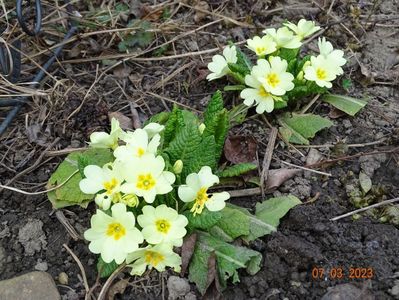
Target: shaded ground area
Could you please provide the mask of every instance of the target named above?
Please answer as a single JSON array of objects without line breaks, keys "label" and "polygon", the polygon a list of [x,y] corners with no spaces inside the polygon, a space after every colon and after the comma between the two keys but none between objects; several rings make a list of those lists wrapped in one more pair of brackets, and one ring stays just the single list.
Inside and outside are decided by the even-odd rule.
[{"label": "shaded ground area", "polygon": [[[121,1],[130,5],[129,11],[115,12],[115,1],[104,1],[101,12],[112,10],[112,18],[100,18],[84,4],[76,4],[76,8],[92,26],[85,24],[78,38],[67,43],[62,63],[54,66],[40,90],[44,96],[35,96],[10,129],[0,139],[0,181],[28,191],[42,190],[51,173],[64,157],[53,152],[40,156],[46,150],[83,147],[91,131],[108,129],[108,113],[118,111],[130,117],[133,104],[143,120],[157,112],[170,109],[174,101],[200,112],[214,90],[223,86],[223,81],[209,83],[205,80],[207,63],[215,52],[203,53],[199,51],[224,46],[229,40],[240,42],[269,26],[279,26],[284,19],[295,21],[302,17],[314,19],[322,26],[331,25],[324,34],[336,47],[343,48],[349,61],[344,76],[352,84],[343,86],[339,82],[336,91],[359,97],[366,95],[371,99],[366,108],[355,117],[337,116],[337,112],[320,103],[310,109],[333,117],[334,127],[319,134],[311,143],[317,146],[292,149],[279,142],[274,152],[271,169],[285,166],[281,161],[303,166],[315,152],[324,160],[348,157],[321,166],[320,170],[332,173],[331,177],[305,172],[284,183],[273,195],[292,193],[307,203],[292,210],[282,221],[278,232],[250,245],[264,254],[263,269],[255,276],[248,276],[242,271],[241,282],[224,292],[225,299],[320,299],[331,287],[351,282],[367,296],[373,295],[377,299],[399,298],[399,260],[398,255],[399,231],[394,225],[378,221],[387,214],[382,210],[374,211],[355,220],[349,217],[332,223],[330,218],[355,209],[350,194],[359,185],[357,180],[360,172],[366,173],[381,190],[374,201],[399,197],[398,151],[393,151],[399,144],[399,62],[398,49],[399,21],[398,1],[312,1],[226,1],[183,1],[178,5],[170,1],[156,2]],[[68,281],[57,286],[65,299],[81,299],[85,292],[80,269],[62,245],[66,243],[83,262],[90,287],[96,283],[95,256],[90,254],[83,240],[74,241],[59,221],[44,195],[28,196],[0,190],[0,279],[6,279],[35,269],[47,271],[56,279],[62,271],[68,275]],[[168,275],[152,273],[142,278],[125,277],[129,282],[125,291],[119,298],[160,299],[167,297],[166,282]],[[58,43],[63,34],[56,29],[64,24],[58,19],[66,16],[60,7],[56,15],[51,15],[44,27],[45,32],[38,40],[22,36],[27,54],[39,64],[47,57],[36,53]],[[116,45],[127,38],[122,30],[129,20],[142,17],[149,21],[154,35],[148,45],[134,47],[121,57]],[[257,137],[259,157],[263,157],[268,139],[269,127],[259,118],[254,118],[233,129],[234,133]],[[89,216],[95,208],[92,204],[87,211],[74,207],[63,210],[65,216],[80,236],[89,225]],[[349,279],[350,268],[373,268],[372,279]],[[24,59],[23,80],[30,81],[34,67],[29,59]],[[261,198],[248,197],[232,200],[251,209]],[[241,102],[234,93],[225,93],[228,107]],[[330,271],[340,268],[344,271],[343,279],[332,278]],[[314,267],[324,270],[325,275],[317,279],[311,278]],[[57,136],[61,139],[53,149],[47,149]],[[44,1],[47,11],[54,11],[55,6]],[[312,50],[318,49],[314,40],[307,45]],[[251,25],[247,28],[238,25],[237,21]],[[101,1],[93,1],[93,7],[100,7]],[[118,27],[118,32],[101,32]],[[130,60],[117,64],[121,59],[129,56]],[[9,93],[23,93],[15,87]],[[5,111],[0,110],[0,118],[5,117]],[[27,169],[36,162],[36,167]]]}]

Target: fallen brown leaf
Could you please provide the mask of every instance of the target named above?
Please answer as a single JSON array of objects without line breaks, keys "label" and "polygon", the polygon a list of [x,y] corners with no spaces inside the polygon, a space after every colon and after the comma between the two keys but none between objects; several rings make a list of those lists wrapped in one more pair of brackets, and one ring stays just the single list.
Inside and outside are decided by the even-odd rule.
[{"label": "fallen brown leaf", "polygon": [[274,190],[284,183],[284,182],[293,177],[299,173],[303,171],[299,169],[294,169],[282,168],[280,169],[269,170],[269,172],[266,184],[265,183],[265,188],[267,192]]},{"label": "fallen brown leaf", "polygon": [[129,283],[127,280],[120,280],[111,286],[107,294],[107,299],[110,300],[114,300],[116,295],[119,294],[123,294],[125,290]]},{"label": "fallen brown leaf", "polygon": [[207,282],[207,286],[205,292],[203,296],[203,300],[217,300],[221,299],[221,289],[218,274],[216,256],[215,252],[212,252],[208,260],[208,267]]},{"label": "fallen brown leaf", "polygon": [[257,144],[255,139],[251,136],[229,136],[226,140],[224,148],[224,154],[227,160],[235,164],[246,162],[256,162],[256,158]]},{"label": "fallen brown leaf", "polygon": [[110,121],[114,118],[119,121],[120,125],[121,128],[125,130],[133,130],[133,123],[131,119],[123,114],[119,112],[109,112],[108,115]]},{"label": "fallen brown leaf", "polygon": [[183,243],[181,251],[181,256],[182,260],[181,271],[180,275],[183,276],[185,275],[187,269],[194,251],[197,238],[197,234],[195,233],[189,234],[191,235],[185,237]]}]

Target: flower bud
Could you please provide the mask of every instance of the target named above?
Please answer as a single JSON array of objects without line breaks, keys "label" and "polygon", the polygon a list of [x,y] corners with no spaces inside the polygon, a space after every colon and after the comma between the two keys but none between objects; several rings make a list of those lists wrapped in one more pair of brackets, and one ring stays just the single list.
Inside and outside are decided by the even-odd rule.
[{"label": "flower bud", "polygon": [[183,168],[183,164],[182,160],[177,160],[174,165],[173,168],[173,170],[175,174],[179,174],[181,173]]},{"label": "flower bud", "polygon": [[206,127],[207,126],[203,123],[201,123],[198,128],[201,135],[202,135]]},{"label": "flower bud", "polygon": [[300,71],[297,76],[296,78],[301,81],[303,81],[304,77],[304,72],[302,71]]},{"label": "flower bud", "polygon": [[120,198],[119,202],[125,204],[126,206],[133,207],[137,207],[139,204],[139,200],[137,196],[133,194],[125,194]]}]

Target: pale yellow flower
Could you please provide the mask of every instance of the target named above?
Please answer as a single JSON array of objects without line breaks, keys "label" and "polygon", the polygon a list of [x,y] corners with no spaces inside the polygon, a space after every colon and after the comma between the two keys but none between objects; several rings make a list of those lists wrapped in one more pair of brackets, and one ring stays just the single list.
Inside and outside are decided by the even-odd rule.
[{"label": "pale yellow flower", "polygon": [[290,29],[298,36],[300,40],[302,40],[307,37],[320,30],[321,28],[322,27],[316,25],[314,21],[308,21],[304,19],[301,19],[296,26],[295,24],[290,22],[284,23],[284,26],[288,27]]},{"label": "pale yellow flower", "polygon": [[274,28],[265,29],[263,32],[269,36],[271,36],[276,44],[277,49],[281,48],[294,49],[300,48],[302,44],[299,37],[297,36],[291,31],[286,27],[282,27],[277,30]]},{"label": "pale yellow flower", "polygon": [[142,212],[143,214],[138,216],[137,221],[142,228],[142,233],[145,240],[150,244],[169,243],[180,248],[183,242],[183,238],[187,232],[185,227],[188,223],[187,219],[184,215],[180,215],[172,208],[168,207],[164,204],[155,207],[147,205],[143,207]]},{"label": "pale yellow flower", "polygon": [[315,57],[311,57],[310,65],[304,68],[304,79],[311,81],[315,81],[318,86],[323,87],[332,88],[332,83],[330,82],[335,79],[337,75],[336,70],[336,66],[330,61],[321,55]]},{"label": "pale yellow flower", "polygon": [[208,69],[212,72],[206,77],[209,81],[220,78],[226,75],[231,72],[230,71],[228,65],[228,63],[236,63],[237,61],[237,51],[235,46],[228,46],[224,48],[223,52],[223,56],[221,55],[216,55],[212,57],[212,63],[211,61],[208,65]]},{"label": "pale yellow flower", "polygon": [[251,50],[256,53],[257,56],[264,56],[272,53],[276,51],[277,50],[276,45],[276,44],[271,36],[266,35],[262,37],[256,36],[252,39],[248,39],[247,42],[247,47]]},{"label": "pale yellow flower", "polygon": [[112,205],[112,217],[100,210],[97,210],[96,214],[91,217],[91,228],[84,232],[84,236],[86,240],[90,241],[89,247],[90,251],[96,254],[101,254],[101,258],[107,263],[111,263],[114,259],[117,264],[121,264],[126,259],[128,254],[137,250],[138,249],[138,245],[144,241],[142,234],[135,226],[135,218],[132,212],[127,212],[125,204],[119,203]]},{"label": "pale yellow flower", "polygon": [[172,245],[166,243],[162,243],[154,246],[147,246],[146,248],[140,249],[132,253],[127,256],[126,262],[131,269],[131,275],[142,275],[148,267],[150,269],[154,268],[160,272],[165,271],[165,267],[172,267],[175,272],[180,272],[181,268],[181,257],[173,251]]},{"label": "pale yellow flower", "polygon": [[118,140],[124,133],[122,129],[120,127],[118,119],[112,118],[111,123],[111,130],[110,134],[109,134],[105,132],[93,132],[90,136],[90,146],[94,148],[109,148],[114,149],[119,146],[118,145]]},{"label": "pale yellow flower", "polygon": [[186,185],[181,185],[178,189],[178,195],[180,199],[184,202],[195,202],[191,210],[195,214],[199,214],[203,211],[204,207],[211,211],[219,211],[225,207],[225,201],[229,199],[230,197],[229,193],[225,192],[215,193],[211,193],[207,190],[215,184],[219,183],[219,179],[216,175],[212,174],[211,168],[207,166],[203,166],[198,173],[193,173],[188,175],[186,179]]}]

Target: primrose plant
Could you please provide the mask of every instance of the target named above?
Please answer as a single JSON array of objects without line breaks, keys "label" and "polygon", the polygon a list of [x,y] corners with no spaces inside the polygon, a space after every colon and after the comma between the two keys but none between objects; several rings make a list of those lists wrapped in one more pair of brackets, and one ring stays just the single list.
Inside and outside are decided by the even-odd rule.
[{"label": "primrose plant", "polygon": [[[250,274],[255,274],[260,269],[261,253],[233,242],[240,238],[246,245],[258,238],[275,231],[279,220],[291,208],[301,202],[293,196],[273,198],[257,204],[255,214],[244,208],[227,203],[231,195],[220,185],[223,181],[257,169],[257,164],[247,163],[227,166],[220,161],[226,136],[232,123],[229,112],[225,108],[220,90],[213,95],[201,118],[189,111],[174,107],[173,112],[163,112],[154,116],[141,128],[126,131],[121,129],[117,120],[112,118],[110,133],[98,132],[91,133],[88,151],[70,153],[50,178],[48,187],[60,186],[47,194],[55,209],[76,204],[86,208],[93,199],[96,205],[96,212],[91,216],[90,227],[84,234],[91,252],[99,255],[97,267],[101,277],[107,277],[122,264],[126,264],[132,275],[141,275],[152,270],[163,271],[170,269],[176,272],[189,270],[188,278],[196,284],[202,294],[209,288],[211,274],[219,274],[220,287],[225,288],[229,277],[234,282],[239,280],[238,269],[245,267]],[[185,260],[180,254],[183,245]],[[210,264],[215,269],[209,270]]]},{"label": "primrose plant", "polygon": [[[247,47],[257,58],[254,66],[246,54],[234,45],[226,46],[222,55],[214,55],[208,66],[211,73],[207,76],[207,80],[215,80],[227,75],[238,85],[227,85],[224,90],[239,90],[245,107],[255,107],[256,113],[261,114],[283,109],[293,111],[310,97],[317,95],[316,100],[322,95],[321,100],[352,116],[366,105],[367,101],[344,96],[330,94],[328,90],[333,87],[333,83],[343,72],[342,68],[346,63],[343,50],[333,48],[332,44],[323,37],[318,38],[318,54],[314,55],[306,53],[302,54],[301,49],[304,40],[322,29],[313,22],[302,19],[296,24],[289,22],[283,24],[281,28],[268,28],[263,31],[264,35],[247,40]],[[280,132],[286,140],[293,143],[308,144],[311,137],[318,131],[332,125],[331,121],[316,115],[292,112],[279,115],[277,121],[281,125]]]}]

